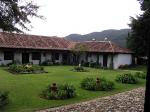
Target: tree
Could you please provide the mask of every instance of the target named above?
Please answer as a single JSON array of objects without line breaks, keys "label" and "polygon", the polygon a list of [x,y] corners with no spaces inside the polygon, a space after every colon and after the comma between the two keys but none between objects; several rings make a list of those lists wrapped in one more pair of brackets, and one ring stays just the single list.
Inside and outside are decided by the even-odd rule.
[{"label": "tree", "polygon": [[81,44],[76,44],[74,48],[72,48],[72,52],[75,57],[75,64],[79,64],[80,63],[79,60],[81,55],[85,54],[86,50],[87,52],[87,47],[85,45]]},{"label": "tree", "polygon": [[[34,3],[33,1],[29,2],[27,2],[20,0],[0,0],[0,29],[4,30],[2,31],[15,32],[23,32],[23,28],[24,29],[29,31],[30,29],[24,24],[30,24],[31,22],[31,18],[33,17],[44,18],[36,13],[38,13],[39,6]],[[31,24],[30,27],[32,27]]]},{"label": "tree", "polygon": [[127,42],[128,48],[129,48],[134,51],[137,56],[147,56],[148,54],[148,44],[150,44],[150,42],[148,41],[150,37],[149,34],[150,36],[150,0],[137,0],[140,2],[141,6],[141,10],[143,10],[144,11],[142,15],[137,16],[137,18],[135,18],[131,17],[131,24],[128,25],[130,26],[132,31],[131,32],[127,40]]}]

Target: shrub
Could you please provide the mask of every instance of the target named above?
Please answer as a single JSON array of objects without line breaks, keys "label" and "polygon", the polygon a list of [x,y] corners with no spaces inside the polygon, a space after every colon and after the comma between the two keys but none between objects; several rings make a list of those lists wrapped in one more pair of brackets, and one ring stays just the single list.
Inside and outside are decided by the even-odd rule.
[{"label": "shrub", "polygon": [[57,99],[55,100],[62,99],[67,99],[72,98],[76,96],[75,87],[72,85],[65,83],[67,84],[59,85],[58,84],[58,88],[56,85],[56,90],[55,91],[53,90],[51,85],[47,87],[43,92],[42,90],[41,96],[46,99]]},{"label": "shrub", "polygon": [[88,70],[83,69],[85,68],[81,66],[77,66],[73,68],[72,71],[81,72],[86,72]]},{"label": "shrub", "polygon": [[101,85],[100,90],[103,91],[108,91],[114,89],[114,83],[112,81],[108,81],[104,79],[101,79],[101,82],[100,87]]},{"label": "shrub", "polygon": [[3,108],[7,103],[8,105],[8,92],[0,92],[0,108]]},{"label": "shrub", "polygon": [[95,62],[89,62],[89,66],[87,67],[96,68],[100,68],[101,67],[101,63]]},{"label": "shrub", "polygon": [[116,81],[118,82],[130,84],[134,84],[138,83],[138,80],[136,76],[130,73],[124,73],[126,74],[122,74],[116,77]]},{"label": "shrub", "polygon": [[83,66],[88,67],[90,66],[90,63],[89,62],[85,62],[84,61]]},{"label": "shrub", "polygon": [[136,72],[135,75],[137,78],[146,79],[146,72]]},{"label": "shrub", "polygon": [[93,78],[86,78],[82,80],[81,85],[82,88],[87,90],[98,91],[109,91],[113,89],[114,89],[114,82],[106,80],[107,79],[101,78],[97,78],[97,80]]},{"label": "shrub", "polygon": [[96,80],[93,78],[86,78],[84,79],[83,79],[81,83],[81,87],[87,90],[95,90],[96,84]]}]

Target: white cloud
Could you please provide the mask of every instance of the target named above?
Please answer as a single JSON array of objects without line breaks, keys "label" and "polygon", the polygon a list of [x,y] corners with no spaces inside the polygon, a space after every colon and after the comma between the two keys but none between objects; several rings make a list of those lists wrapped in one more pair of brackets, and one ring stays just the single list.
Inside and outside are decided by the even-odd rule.
[{"label": "white cloud", "polygon": [[61,36],[65,36],[69,34],[74,33],[84,34],[92,32],[99,31],[107,29],[117,29],[128,28],[128,23],[130,23],[129,17],[131,16],[135,16],[140,13],[140,6],[137,0],[35,0],[36,3],[41,6],[40,13],[41,14],[47,18],[45,21],[37,19],[36,18],[32,19],[32,24],[34,27],[30,33],[33,34],[43,35],[47,35],[51,36],[54,35]]}]

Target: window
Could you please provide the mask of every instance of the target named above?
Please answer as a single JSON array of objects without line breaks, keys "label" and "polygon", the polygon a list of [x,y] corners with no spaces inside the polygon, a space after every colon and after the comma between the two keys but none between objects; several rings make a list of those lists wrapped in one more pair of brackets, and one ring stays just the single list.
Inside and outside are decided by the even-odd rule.
[{"label": "window", "polygon": [[4,60],[13,60],[14,59],[14,55],[13,52],[12,52],[6,51],[8,52],[4,52]]},{"label": "window", "polygon": [[59,60],[59,53],[55,53],[55,60]]},{"label": "window", "polygon": [[35,53],[32,53],[32,60],[40,60],[41,58],[41,54],[37,52],[33,52]]}]

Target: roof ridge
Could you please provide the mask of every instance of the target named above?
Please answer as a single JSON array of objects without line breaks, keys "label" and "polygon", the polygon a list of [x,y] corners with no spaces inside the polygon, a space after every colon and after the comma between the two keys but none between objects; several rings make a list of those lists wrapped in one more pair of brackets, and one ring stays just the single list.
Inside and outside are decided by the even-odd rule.
[{"label": "roof ridge", "polygon": [[[85,42],[109,42],[107,41],[82,41]],[[81,43],[82,43],[82,42],[81,41]]]},{"label": "roof ridge", "polygon": [[114,49],[112,45],[112,42],[110,41],[108,41],[112,49],[113,54],[114,53]]}]

